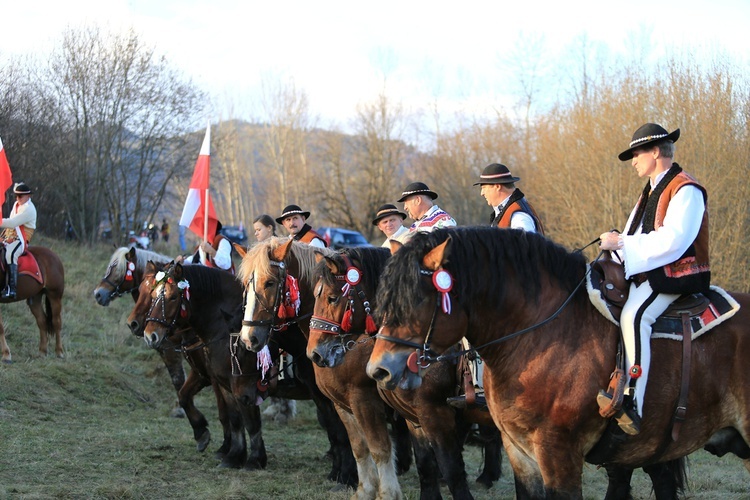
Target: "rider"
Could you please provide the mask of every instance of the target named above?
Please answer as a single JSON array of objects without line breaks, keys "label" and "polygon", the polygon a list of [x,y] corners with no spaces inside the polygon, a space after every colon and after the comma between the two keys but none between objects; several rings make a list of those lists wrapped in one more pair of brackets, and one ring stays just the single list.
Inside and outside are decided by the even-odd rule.
[{"label": "rider", "polygon": [[410,233],[408,229],[402,223],[406,216],[406,214],[398,210],[396,206],[392,204],[384,204],[378,210],[375,217],[371,222],[382,231],[387,239],[380,245],[385,248],[390,248],[390,241],[395,240],[401,243],[405,243]]},{"label": "rider", "polygon": [[309,244],[311,246],[323,248],[327,246],[323,237],[313,230],[306,222],[310,215],[310,211],[303,211],[298,205],[288,205],[283,211],[280,217],[276,218],[276,222],[284,226],[288,232],[290,238],[300,242]]},{"label": "rider", "polygon": [[[627,434],[639,434],[650,364],[650,337],[653,323],[679,295],[707,291],[710,281],[708,216],[706,190],[673,160],[674,146],[680,135],[679,128],[670,133],[658,124],[647,123],[636,130],[627,149],[618,156],[621,161],[630,160],[639,177],[648,177],[648,181],[628,220],[624,234],[609,232],[601,234],[601,249],[617,251],[625,266],[625,277],[631,281],[628,298],[622,310],[620,322],[624,341],[629,380],[629,392],[635,403],[635,413],[628,406],[616,417],[620,426]],[[603,390],[597,400],[600,406],[605,407],[610,402]]]},{"label": "rider", "polygon": [[[222,228],[222,223],[217,220],[216,230],[215,234],[211,242],[205,241],[200,244],[197,251],[190,260],[192,264],[200,264],[209,267],[213,267],[227,271],[233,274],[235,273],[234,265],[231,256],[232,247],[230,241],[223,235],[219,232]],[[177,262],[183,261],[178,257]]]},{"label": "rider", "polygon": [[456,222],[452,217],[433,202],[438,196],[435,192],[431,191],[427,185],[421,182],[413,182],[406,187],[397,201],[404,203],[404,209],[411,218],[414,219],[414,223],[410,226],[409,231],[414,232],[418,231],[427,232],[440,228],[456,226]]},{"label": "rider", "polygon": [[521,191],[515,187],[515,183],[521,180],[517,177],[514,177],[504,164],[494,163],[485,167],[478,182],[473,184],[482,186],[480,193],[494,210],[490,225],[500,228],[507,228],[520,229],[530,232],[534,232],[544,235],[543,227],[538,216]]},{"label": "rider", "polygon": [[9,218],[3,219],[0,225],[4,230],[1,237],[5,248],[5,261],[8,267],[7,278],[7,284],[0,294],[1,299],[14,299],[16,295],[16,288],[18,273],[18,258],[26,249],[36,228],[37,211],[31,199],[31,190],[23,181],[15,184],[13,192],[16,196],[16,201],[11,210]]}]

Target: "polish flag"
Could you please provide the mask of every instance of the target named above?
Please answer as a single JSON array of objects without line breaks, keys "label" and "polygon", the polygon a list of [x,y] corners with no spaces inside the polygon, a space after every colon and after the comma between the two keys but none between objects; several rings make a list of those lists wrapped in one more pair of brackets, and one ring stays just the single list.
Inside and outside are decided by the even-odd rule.
[{"label": "polish flag", "polygon": [[4,204],[6,198],[5,195],[6,191],[12,186],[12,174],[10,168],[1,139],[0,140],[0,205]]},{"label": "polish flag", "polygon": [[195,234],[212,244],[216,232],[217,218],[209,192],[210,156],[210,123],[207,129],[189,188],[188,194],[179,224],[187,227]]}]

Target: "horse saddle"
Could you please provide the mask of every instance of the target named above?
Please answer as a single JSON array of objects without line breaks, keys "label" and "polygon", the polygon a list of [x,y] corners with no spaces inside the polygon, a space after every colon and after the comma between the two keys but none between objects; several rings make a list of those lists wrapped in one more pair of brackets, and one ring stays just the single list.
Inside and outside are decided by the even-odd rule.
[{"label": "horse saddle", "polygon": [[[39,284],[43,285],[44,281],[38,262],[34,255],[27,250],[18,257],[18,275],[26,275],[31,277],[36,280]],[[4,258],[2,260],[2,267],[3,271],[7,272],[7,265]]]},{"label": "horse saddle", "polygon": [[[712,285],[708,291],[703,293],[683,295],[671,304],[660,316],[652,326],[652,338],[671,338],[680,341],[683,331],[683,314],[687,313],[694,338],[704,333],[717,324],[734,315],[739,308],[739,304],[721,288]],[[604,252],[601,258],[591,264],[587,285],[591,302],[607,318],[618,326],[623,306],[628,298],[630,283],[625,278],[623,264],[612,259],[609,252]]]}]

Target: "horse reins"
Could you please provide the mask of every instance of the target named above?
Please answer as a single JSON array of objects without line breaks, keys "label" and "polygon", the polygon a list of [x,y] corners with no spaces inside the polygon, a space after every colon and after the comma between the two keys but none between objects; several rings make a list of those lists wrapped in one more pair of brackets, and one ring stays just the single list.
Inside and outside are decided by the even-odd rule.
[{"label": "horse reins", "polygon": [[[127,281],[127,271],[123,276],[119,284],[113,283],[109,278],[113,269],[117,266],[117,262],[110,263],[110,265],[105,275],[102,279],[103,282],[111,286],[113,290],[110,295],[115,296],[113,297],[118,298],[126,294],[132,294],[136,292],[138,288],[137,286],[125,291],[121,291],[120,288]],[[125,262],[130,263],[130,260]]]},{"label": "horse reins", "polygon": [[[421,369],[428,367],[430,362],[448,360],[458,358],[466,354],[503,342],[510,340],[521,335],[537,329],[545,325],[559,316],[571,301],[581,286],[585,283],[588,276],[590,274],[591,266],[589,266],[583,277],[558,309],[551,315],[542,321],[531,326],[478,346],[449,354],[436,355],[431,349],[429,344],[429,340],[434,330],[435,322],[437,311],[441,304],[441,298],[439,293],[437,299],[430,324],[424,341],[422,345],[402,339],[377,333],[376,338],[413,348],[422,353],[418,356],[420,361],[427,361],[427,365],[420,364]],[[432,275],[435,271],[428,271],[420,268],[420,273],[424,275]],[[594,261],[595,262],[599,260],[604,252],[600,252]],[[588,244],[585,248],[597,242],[598,238]]]}]

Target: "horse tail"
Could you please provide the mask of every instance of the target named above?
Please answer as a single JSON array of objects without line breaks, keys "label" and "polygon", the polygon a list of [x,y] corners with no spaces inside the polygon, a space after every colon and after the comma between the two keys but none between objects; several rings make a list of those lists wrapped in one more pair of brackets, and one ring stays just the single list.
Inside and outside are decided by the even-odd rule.
[{"label": "horse tail", "polygon": [[687,481],[687,457],[681,457],[666,462],[645,467],[642,469],[651,476],[655,498],[675,498],[684,495]]},{"label": "horse tail", "polygon": [[47,332],[50,336],[54,331],[53,321],[52,316],[52,310],[50,300],[48,294],[44,292],[44,310]]}]

